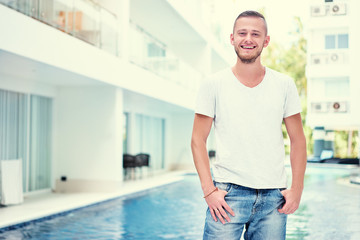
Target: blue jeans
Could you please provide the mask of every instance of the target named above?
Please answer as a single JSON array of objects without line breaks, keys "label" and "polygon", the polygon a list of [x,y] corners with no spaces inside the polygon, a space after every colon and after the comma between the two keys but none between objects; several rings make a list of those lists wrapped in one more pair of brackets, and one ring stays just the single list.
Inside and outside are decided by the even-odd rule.
[{"label": "blue jeans", "polygon": [[219,220],[215,222],[210,213],[209,208],[207,211],[203,238],[204,240],[213,239],[239,240],[245,226],[244,240],[285,240],[286,234],[286,227],[287,215],[278,212],[278,209],[284,205],[285,200],[281,192],[282,189],[253,189],[229,183],[224,183],[214,182],[216,187],[226,191],[229,193],[225,196],[225,200],[235,213],[234,217],[227,213],[232,222],[223,224]]}]

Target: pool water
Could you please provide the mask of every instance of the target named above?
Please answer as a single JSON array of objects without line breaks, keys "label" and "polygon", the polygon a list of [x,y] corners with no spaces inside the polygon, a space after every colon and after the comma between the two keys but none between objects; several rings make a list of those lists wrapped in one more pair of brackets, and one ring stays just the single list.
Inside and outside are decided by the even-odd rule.
[{"label": "pool water", "polygon": [[315,167],[308,167],[305,179],[305,188],[303,193],[300,207],[295,214],[289,216],[287,226],[287,240],[300,240],[304,239],[315,240],[319,239],[334,240],[360,240],[360,186],[346,182],[344,178],[349,177],[352,172],[359,172],[352,169],[343,169]]},{"label": "pool water", "polygon": [[0,239],[77,239],[81,240],[86,239],[201,239],[202,233],[203,223],[206,205],[202,198],[202,194],[198,178],[194,175],[187,176],[181,181],[139,193],[130,195],[74,211],[68,213],[62,216],[57,216],[51,219],[37,222],[32,222],[28,225],[10,231],[0,232]]},{"label": "pool water", "polygon": [[[206,208],[206,204],[203,199],[199,181],[197,175],[186,175],[184,180],[142,192],[129,195],[59,215],[54,217],[21,225],[12,229],[0,229],[0,239],[117,239],[202,239],[202,235]],[[301,206],[295,214],[288,216],[287,239],[360,239],[360,188],[337,183],[337,179],[347,177],[351,172],[347,169],[321,168],[307,169],[306,186],[303,196]]]}]

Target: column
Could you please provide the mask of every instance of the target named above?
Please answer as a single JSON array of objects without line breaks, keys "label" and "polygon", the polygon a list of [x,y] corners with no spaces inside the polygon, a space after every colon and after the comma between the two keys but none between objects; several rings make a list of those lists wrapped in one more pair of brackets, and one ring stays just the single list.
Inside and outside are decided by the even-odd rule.
[{"label": "column", "polygon": [[316,126],[313,131],[314,147],[314,160],[320,160],[320,156],[322,151],[324,150],[325,140],[325,128],[322,126]]},{"label": "column", "polygon": [[334,149],[334,145],[335,135],[334,130],[325,130],[324,147],[325,150],[330,150],[334,151],[335,147]]}]

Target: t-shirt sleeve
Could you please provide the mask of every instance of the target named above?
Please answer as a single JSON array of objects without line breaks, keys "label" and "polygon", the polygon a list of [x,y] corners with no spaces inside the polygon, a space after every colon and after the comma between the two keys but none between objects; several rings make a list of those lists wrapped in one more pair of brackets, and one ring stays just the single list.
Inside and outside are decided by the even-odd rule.
[{"label": "t-shirt sleeve", "polygon": [[299,96],[295,83],[292,79],[289,79],[289,80],[286,96],[284,108],[284,113],[283,118],[287,118],[288,117],[296,114],[302,112],[301,102]]},{"label": "t-shirt sleeve", "polygon": [[208,116],[208,117],[215,118],[216,108],[216,98],[214,85],[213,81],[209,80],[205,80],[200,86],[197,97],[195,108],[195,113],[196,113]]}]

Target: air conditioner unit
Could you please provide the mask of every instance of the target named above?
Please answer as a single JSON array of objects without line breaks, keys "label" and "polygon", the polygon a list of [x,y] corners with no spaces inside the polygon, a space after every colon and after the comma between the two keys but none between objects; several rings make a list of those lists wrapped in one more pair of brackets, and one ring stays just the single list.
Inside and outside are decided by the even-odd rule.
[{"label": "air conditioner unit", "polygon": [[330,6],[330,14],[333,15],[346,15],[346,4],[335,4]]},{"label": "air conditioner unit", "polygon": [[326,62],[326,58],[327,56],[323,54],[315,54],[311,55],[311,63],[315,65],[319,65],[327,63]]},{"label": "air conditioner unit", "polygon": [[343,102],[332,102],[330,108],[332,113],[333,112],[344,113],[348,112],[347,102],[341,101]]},{"label": "air conditioner unit", "polygon": [[343,54],[337,53],[333,53],[329,54],[328,58],[328,62],[331,64],[339,64],[344,62],[344,59]]},{"label": "air conditioner unit", "polygon": [[325,16],[326,14],[326,10],[325,6],[312,6],[311,9],[311,16],[314,17]]},{"label": "air conditioner unit", "polygon": [[330,110],[329,109],[328,103],[324,102],[314,102],[312,103],[311,104],[311,111],[314,113],[326,113]]}]

